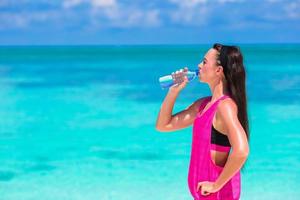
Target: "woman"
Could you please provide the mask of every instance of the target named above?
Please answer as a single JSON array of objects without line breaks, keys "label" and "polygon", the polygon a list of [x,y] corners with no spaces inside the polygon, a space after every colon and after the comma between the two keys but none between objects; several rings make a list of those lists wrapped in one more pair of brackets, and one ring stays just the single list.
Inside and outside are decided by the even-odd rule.
[{"label": "woman", "polygon": [[[246,92],[245,85],[245,70],[243,64],[243,57],[241,52],[237,46],[227,46],[219,44],[215,44],[206,54],[203,61],[198,66],[200,71],[199,76],[199,80],[209,85],[211,92],[211,96],[201,98],[197,100],[184,110],[172,115],[173,106],[178,95],[188,82],[186,75],[183,82],[171,87],[161,106],[156,125],[156,129],[163,132],[175,131],[193,125],[193,133],[190,164],[189,166],[188,181],[190,191],[194,199],[209,199],[228,200],[239,199],[241,186],[240,171],[246,160],[249,154],[249,144],[248,146],[249,135]],[[175,79],[180,79],[188,68],[173,73]]]}]

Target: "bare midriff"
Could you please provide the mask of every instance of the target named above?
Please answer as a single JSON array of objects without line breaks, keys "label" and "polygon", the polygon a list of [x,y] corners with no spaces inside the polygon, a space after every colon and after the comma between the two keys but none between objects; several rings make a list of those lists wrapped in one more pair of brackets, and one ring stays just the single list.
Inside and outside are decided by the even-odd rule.
[{"label": "bare midriff", "polygon": [[224,167],[228,158],[229,154],[229,152],[223,152],[212,150],[210,152],[211,154],[211,158],[214,164],[221,167]]}]

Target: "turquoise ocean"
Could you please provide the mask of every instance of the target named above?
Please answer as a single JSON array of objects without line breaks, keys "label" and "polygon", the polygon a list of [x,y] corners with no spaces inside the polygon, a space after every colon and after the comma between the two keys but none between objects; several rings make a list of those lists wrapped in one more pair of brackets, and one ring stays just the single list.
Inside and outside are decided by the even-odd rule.
[{"label": "turquoise ocean", "polygon": [[[158,78],[186,66],[190,69],[195,69],[211,45],[152,45],[125,46],[0,46],[0,200],[172,200],[192,200],[187,183],[187,177],[191,146],[192,127],[172,132],[164,133],[156,131],[155,126],[158,113],[167,91],[160,88]],[[300,44],[249,44],[240,46],[244,56],[247,78],[248,109],[250,124],[250,154],[242,174],[242,200],[298,199],[300,195],[300,125]],[[196,80],[190,82],[178,97],[172,113],[180,112],[200,97],[210,95],[209,86]]]}]

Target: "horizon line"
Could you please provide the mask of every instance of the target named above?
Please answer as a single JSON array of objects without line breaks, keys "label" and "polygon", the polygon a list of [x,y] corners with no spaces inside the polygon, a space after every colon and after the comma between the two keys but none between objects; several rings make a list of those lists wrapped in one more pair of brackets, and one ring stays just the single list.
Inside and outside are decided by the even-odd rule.
[{"label": "horizon line", "polygon": [[194,46],[207,45],[211,45],[215,43],[225,44],[230,45],[230,44],[235,45],[233,44],[244,45],[300,45],[300,42],[264,42],[266,43],[260,42],[213,42],[211,43],[177,43],[179,44],[173,43],[152,43],[154,44],[146,43],[142,43],[132,44],[128,43],[118,44],[91,44],[87,43],[77,44],[0,44],[0,47],[23,47],[21,46],[27,47],[25,46],[32,47],[37,47],[56,46],[75,46],[73,47],[79,46],[77,47],[84,46]]}]

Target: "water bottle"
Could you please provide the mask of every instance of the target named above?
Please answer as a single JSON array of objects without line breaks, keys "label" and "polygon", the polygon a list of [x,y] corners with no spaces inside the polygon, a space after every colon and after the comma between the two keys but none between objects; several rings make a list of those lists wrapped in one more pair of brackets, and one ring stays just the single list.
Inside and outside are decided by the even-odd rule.
[{"label": "water bottle", "polygon": [[[175,80],[175,76],[173,79],[172,75],[165,75],[167,76],[163,76],[159,78],[159,82],[162,89],[165,89],[170,87],[175,84],[179,84],[184,81],[183,78],[183,77],[178,79],[180,80]],[[185,72],[185,74],[187,77],[189,81],[191,81],[196,77],[198,76],[199,72],[198,68],[197,70],[189,71]]]}]

